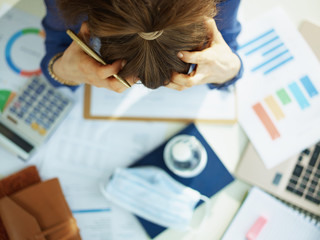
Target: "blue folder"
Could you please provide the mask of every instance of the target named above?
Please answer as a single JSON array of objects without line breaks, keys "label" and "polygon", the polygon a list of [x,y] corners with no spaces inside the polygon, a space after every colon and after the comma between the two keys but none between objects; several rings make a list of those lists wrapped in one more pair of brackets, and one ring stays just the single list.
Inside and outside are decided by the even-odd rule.
[{"label": "blue folder", "polygon": [[[154,150],[136,162],[130,167],[146,166],[150,166],[150,165],[159,167],[163,169],[173,177],[177,181],[198,191],[203,195],[210,197],[216,193],[234,180],[233,176],[231,175],[225,167],[212,149],[197,129],[194,124],[190,124],[183,130],[174,136],[172,138],[178,135],[183,134],[191,135],[196,137],[203,145],[207,152],[208,157],[208,161],[206,167],[200,174],[195,177],[191,178],[183,178],[176,175],[169,170],[166,166],[163,159],[163,154],[164,148],[167,143],[167,141]],[[140,222],[144,228],[151,238],[153,238],[166,229],[166,228],[151,222],[139,217],[137,217]]]}]

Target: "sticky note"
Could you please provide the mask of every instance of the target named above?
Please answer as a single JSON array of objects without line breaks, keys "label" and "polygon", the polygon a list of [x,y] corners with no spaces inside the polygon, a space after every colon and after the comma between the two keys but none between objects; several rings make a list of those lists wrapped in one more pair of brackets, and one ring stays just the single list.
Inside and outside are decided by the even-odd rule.
[{"label": "sticky note", "polygon": [[266,217],[260,216],[251,227],[247,233],[246,235],[246,239],[249,240],[255,240],[263,228],[267,221]]}]

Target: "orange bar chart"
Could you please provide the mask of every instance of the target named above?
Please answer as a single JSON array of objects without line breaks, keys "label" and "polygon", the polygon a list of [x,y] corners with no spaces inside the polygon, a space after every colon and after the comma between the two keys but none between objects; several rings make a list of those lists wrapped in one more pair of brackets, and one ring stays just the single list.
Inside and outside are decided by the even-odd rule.
[{"label": "orange bar chart", "polygon": [[269,134],[272,140],[274,140],[280,137],[280,134],[268,114],[265,110],[261,104],[262,103],[258,103],[252,106],[252,107],[256,114],[259,118],[262,123]]},{"label": "orange bar chart", "polygon": [[280,120],[284,118],[285,118],[285,116],[282,110],[279,105],[276,101],[274,97],[272,95],[268,95],[264,100],[268,107],[269,108],[276,119],[276,120]]}]

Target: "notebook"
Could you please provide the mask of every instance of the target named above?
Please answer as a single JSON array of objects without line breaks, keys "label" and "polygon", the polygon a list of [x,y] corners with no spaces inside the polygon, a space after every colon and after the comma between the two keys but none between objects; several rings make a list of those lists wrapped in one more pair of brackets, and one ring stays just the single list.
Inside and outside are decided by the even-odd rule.
[{"label": "notebook", "polygon": [[[177,181],[198,191],[202,194],[210,197],[219,191],[234,180],[233,176],[227,170],[218,157],[200,133],[194,124],[190,124],[184,129],[180,132],[174,136],[182,134],[186,134],[194,136],[202,143],[207,152],[208,157],[208,161],[206,166],[204,170],[197,176],[192,178],[183,178],[178,176],[174,174],[168,169],[164,163],[163,156],[163,151],[166,144],[170,139],[148,154],[139,160],[130,167],[133,167],[151,165],[159,167],[163,169],[171,175]],[[153,238],[166,229],[163,227],[148,221],[142,218],[138,217],[138,219],[144,228],[151,238]]]},{"label": "notebook", "polygon": [[228,228],[223,237],[222,240],[238,240],[242,239],[259,240],[279,239],[302,240],[300,239],[309,240],[320,240],[320,224],[311,218],[307,217],[295,210],[294,210],[279,200],[256,187],[253,187],[250,191],[243,204]]}]

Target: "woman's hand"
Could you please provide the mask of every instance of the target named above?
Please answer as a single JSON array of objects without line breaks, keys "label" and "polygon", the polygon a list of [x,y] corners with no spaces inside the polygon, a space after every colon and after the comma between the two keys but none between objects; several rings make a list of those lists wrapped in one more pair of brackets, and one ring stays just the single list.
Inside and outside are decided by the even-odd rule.
[{"label": "woman's hand", "polygon": [[[55,75],[67,82],[80,84],[85,83],[99,87],[106,88],[116,92],[122,92],[128,88],[125,86],[112,76],[113,74],[117,74],[121,69],[125,63],[123,61],[119,60],[109,65],[104,66],[85,53],[78,45],[76,42],[72,42],[70,46],[66,49],[62,56],[54,63],[53,67],[53,71]],[[86,23],[83,23],[80,30],[79,34],[78,34],[81,39],[88,39],[90,36],[88,27]],[[133,84],[133,79],[126,79],[131,84]]]},{"label": "woman's hand", "polygon": [[223,38],[216,25],[215,21],[212,19],[208,19],[206,23],[208,27],[208,35],[210,40],[209,47],[201,51],[196,51],[192,52],[184,51],[178,53],[178,57],[183,61],[187,63],[197,64],[196,70],[189,74],[190,75],[175,73],[172,75],[171,82],[166,86],[178,90],[182,90],[197,85],[209,83],[221,84],[235,77],[239,72],[241,65],[240,60],[236,54],[234,54]]}]

